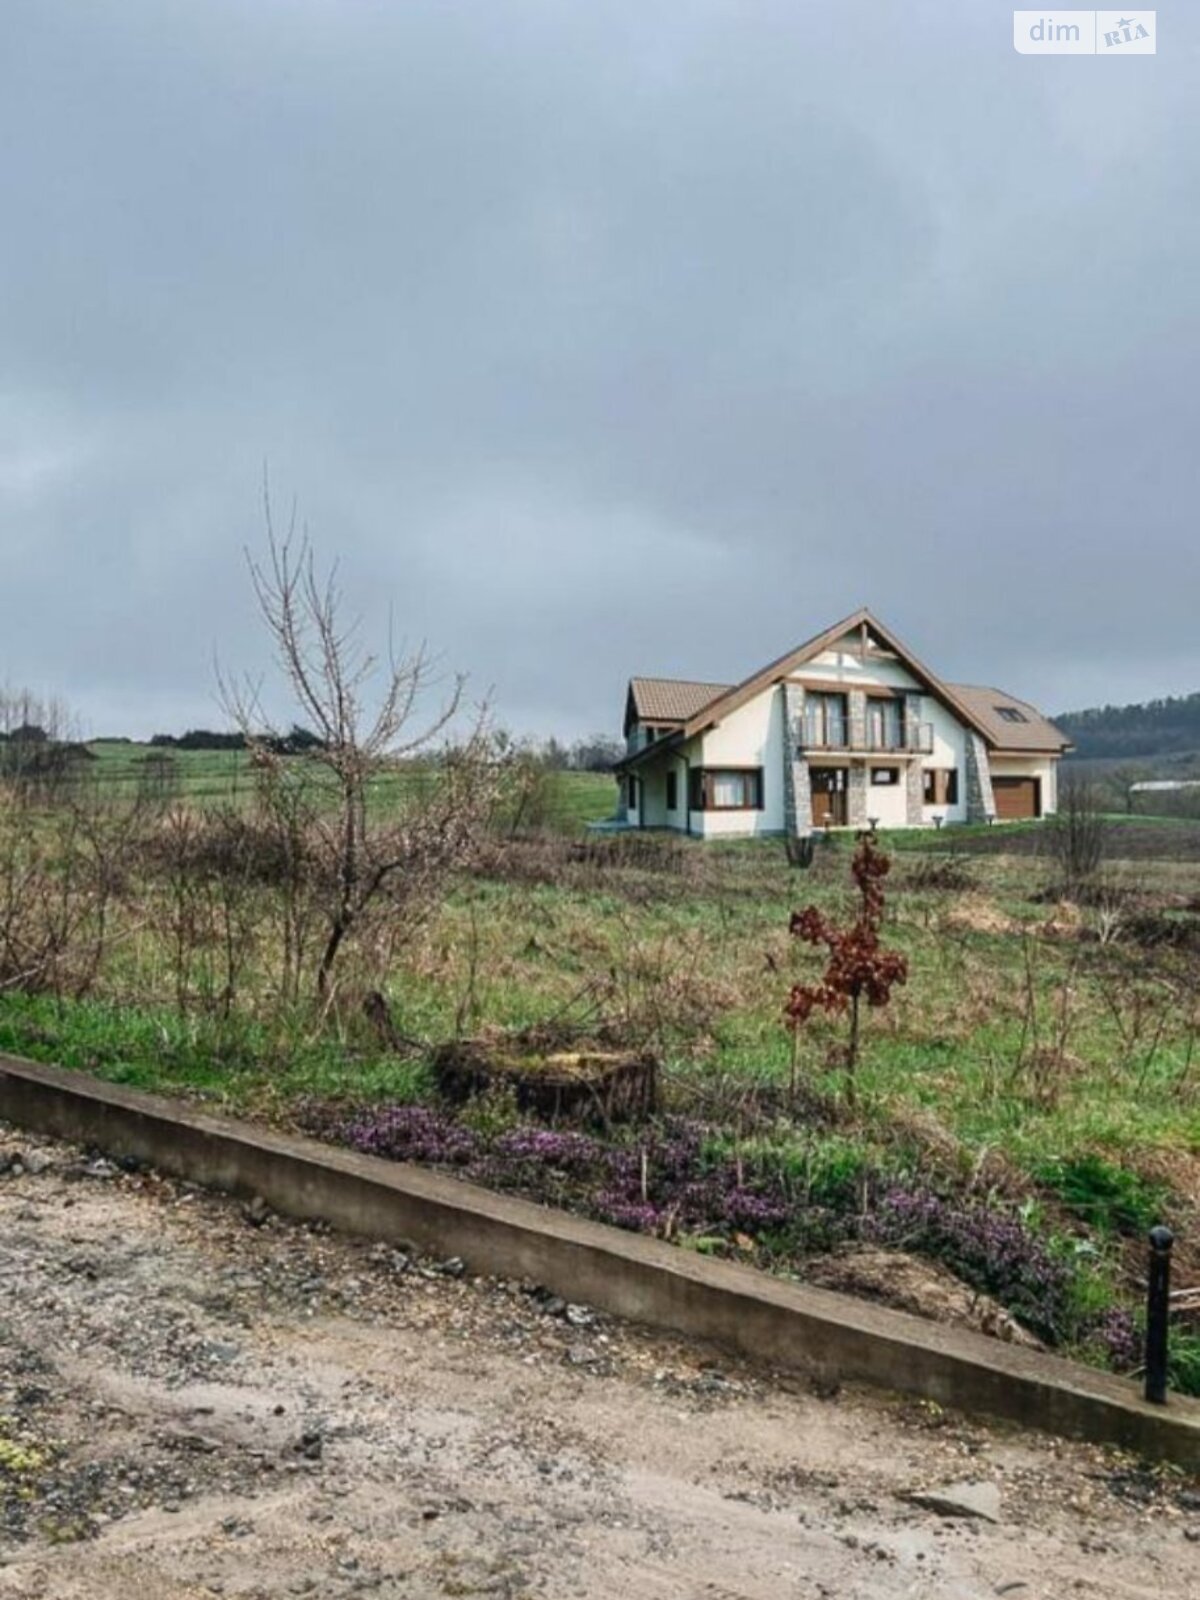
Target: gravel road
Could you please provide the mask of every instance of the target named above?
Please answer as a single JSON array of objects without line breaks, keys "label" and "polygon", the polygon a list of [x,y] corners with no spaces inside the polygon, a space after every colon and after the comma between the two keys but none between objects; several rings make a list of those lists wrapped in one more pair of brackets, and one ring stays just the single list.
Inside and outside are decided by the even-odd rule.
[{"label": "gravel road", "polygon": [[[460,1265],[346,1239],[64,1146],[0,1128],[0,1600],[143,1600],[470,1596],[741,1600],[857,1600],[861,1597],[1200,1600],[1200,1484],[1095,1450],[974,1423],[858,1390],[815,1394],[803,1380],[745,1367],[716,1350],[680,1343],[561,1302],[530,1285],[467,1277]],[[974,1502],[996,1521],[915,1504],[927,1490]]]}]

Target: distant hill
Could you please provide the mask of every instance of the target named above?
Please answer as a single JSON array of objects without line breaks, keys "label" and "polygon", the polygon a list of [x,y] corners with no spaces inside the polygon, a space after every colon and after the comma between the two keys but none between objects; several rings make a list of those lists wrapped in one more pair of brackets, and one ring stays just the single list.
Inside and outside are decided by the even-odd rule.
[{"label": "distant hill", "polygon": [[1085,759],[1138,761],[1147,759],[1182,756],[1200,750],[1200,696],[1200,692],[1185,696],[1165,698],[1123,707],[1108,706],[1058,715],[1052,720],[1075,743],[1077,756]]}]

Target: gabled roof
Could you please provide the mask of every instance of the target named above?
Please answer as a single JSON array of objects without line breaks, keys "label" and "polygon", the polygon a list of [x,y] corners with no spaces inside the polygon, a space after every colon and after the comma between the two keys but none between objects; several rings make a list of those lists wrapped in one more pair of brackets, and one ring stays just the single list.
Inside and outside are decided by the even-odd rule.
[{"label": "gabled roof", "polygon": [[956,712],[961,720],[990,740],[992,736],[972,711],[872,614],[868,608],[863,607],[769,664],[703,707],[685,722],[681,731],[683,737],[691,737],[720,721],[765,689],[787,677],[856,629],[866,629],[871,636],[886,646],[927,690]]},{"label": "gabled roof", "polygon": [[948,685],[986,728],[986,736],[997,753],[1060,753],[1072,747],[1070,739],[1030,704],[995,688],[955,684]]},{"label": "gabled roof", "polygon": [[653,723],[683,723],[698,712],[711,701],[729,690],[729,684],[699,682],[676,679],[636,677],[630,680],[628,709],[627,719]]},{"label": "gabled roof", "polygon": [[[626,732],[634,720],[658,721],[673,726],[670,736],[626,758],[619,767],[633,766],[716,725],[766,689],[788,677],[856,630],[896,658],[925,690],[954,712],[961,722],[979,733],[989,746],[1002,753],[1061,752],[1070,742],[1033,707],[995,690],[948,684],[937,677],[865,606],[734,685],[692,684],[682,680],[631,679],[626,712]],[[675,714],[637,710],[639,704],[676,707]],[[1003,705],[1019,711],[1025,720],[1007,719],[998,710]],[[690,691],[694,691],[692,710],[684,711]]]}]

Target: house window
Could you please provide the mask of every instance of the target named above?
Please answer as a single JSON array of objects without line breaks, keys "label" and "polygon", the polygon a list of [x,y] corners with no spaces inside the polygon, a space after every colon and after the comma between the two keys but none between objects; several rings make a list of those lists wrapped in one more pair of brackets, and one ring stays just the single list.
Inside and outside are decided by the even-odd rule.
[{"label": "house window", "polygon": [[896,767],[871,767],[871,782],[872,786],[887,786],[898,785],[900,780],[900,769]]},{"label": "house window", "polygon": [[923,775],[923,797],[925,805],[952,806],[958,804],[958,769],[942,769],[926,768]]},{"label": "house window", "polygon": [[638,807],[638,779],[632,775],[627,775],[626,782],[626,802],[628,809],[635,811]]},{"label": "house window", "polygon": [[1028,719],[1024,713],[1014,706],[1002,705],[997,705],[994,709],[1003,720],[1010,723],[1027,723]]},{"label": "house window", "polygon": [[708,811],[762,809],[762,769],[711,769],[695,768],[691,776],[691,806],[693,810]]},{"label": "house window", "polygon": [[839,693],[807,693],[804,707],[804,744],[809,747],[829,749],[843,749],[847,747],[847,696]]},{"label": "house window", "polygon": [[677,807],[677,772],[672,769],[666,773],[666,806],[669,811],[675,811]]},{"label": "house window", "polygon": [[903,747],[903,723],[901,703],[898,699],[870,697],[867,702],[867,724],[871,750],[895,750]]}]

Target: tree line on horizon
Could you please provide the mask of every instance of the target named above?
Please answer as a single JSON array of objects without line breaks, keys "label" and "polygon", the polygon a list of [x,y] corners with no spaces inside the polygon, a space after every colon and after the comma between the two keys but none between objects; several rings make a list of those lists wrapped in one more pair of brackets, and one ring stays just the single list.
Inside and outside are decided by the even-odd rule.
[{"label": "tree line on horizon", "polygon": [[1200,750],[1200,691],[1184,696],[1172,696],[1119,707],[1111,705],[1063,714],[1054,718],[1055,723],[1074,743],[1077,757],[1096,759],[1131,759],[1183,754]]},{"label": "tree line on horizon", "polygon": [[[552,736],[545,740],[517,740],[510,737],[502,741],[512,751],[520,750],[526,757],[549,770],[602,772],[610,770],[625,753],[623,742],[602,734],[596,734],[566,744]],[[235,751],[248,749],[249,737],[240,730],[189,729],[180,735],[155,733],[148,742],[151,748],[201,751]],[[261,740],[275,755],[312,753],[323,748],[322,739],[310,729],[295,723],[287,734],[266,736]]]}]

